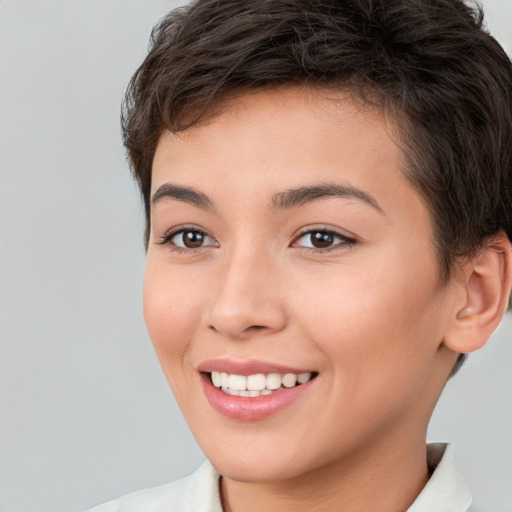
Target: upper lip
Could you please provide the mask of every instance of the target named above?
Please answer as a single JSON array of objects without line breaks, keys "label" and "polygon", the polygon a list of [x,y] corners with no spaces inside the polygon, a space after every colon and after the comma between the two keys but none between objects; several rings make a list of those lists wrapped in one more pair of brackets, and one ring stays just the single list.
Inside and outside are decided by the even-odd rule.
[{"label": "upper lip", "polygon": [[198,372],[210,373],[213,371],[223,372],[240,375],[247,375],[276,373],[283,374],[292,373],[296,374],[310,372],[314,370],[293,367],[260,360],[252,360],[240,361],[229,359],[220,358],[218,359],[212,359],[201,362],[197,367]]}]

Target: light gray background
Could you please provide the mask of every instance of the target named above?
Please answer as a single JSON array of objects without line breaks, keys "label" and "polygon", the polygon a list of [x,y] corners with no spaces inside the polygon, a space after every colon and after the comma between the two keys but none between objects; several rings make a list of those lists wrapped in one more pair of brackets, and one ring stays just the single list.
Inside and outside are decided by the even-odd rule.
[{"label": "light gray background", "polygon": [[[144,261],[142,238],[143,217],[138,194],[130,177],[120,140],[118,118],[120,100],[130,76],[145,55],[151,25],[179,2],[154,0],[4,0],[0,2],[0,224],[1,233],[0,316],[0,510],[4,512],[57,512],[78,510],[134,489],[166,482],[191,471],[203,460],[168,390],[146,333],[141,312],[141,283]],[[512,371],[512,321],[508,317],[487,347],[472,358],[458,377],[447,387],[433,419],[429,436],[431,440],[451,440],[456,444],[458,464],[474,490],[478,510],[489,512],[512,512]],[[486,0],[489,26],[506,47],[512,48],[512,0]]]}]

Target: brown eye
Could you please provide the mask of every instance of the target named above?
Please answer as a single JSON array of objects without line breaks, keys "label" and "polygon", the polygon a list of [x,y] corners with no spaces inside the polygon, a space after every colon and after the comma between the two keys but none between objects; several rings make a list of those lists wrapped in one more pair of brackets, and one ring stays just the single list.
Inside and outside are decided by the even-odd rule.
[{"label": "brown eye", "polygon": [[320,231],[315,231],[310,234],[310,238],[312,246],[316,248],[325,248],[329,247],[333,244],[335,236],[331,233]]},{"label": "brown eye", "polygon": [[292,245],[294,247],[299,247],[309,249],[315,251],[320,251],[325,252],[331,250],[353,245],[356,241],[356,240],[331,230],[323,230],[311,230],[304,233],[295,240]]},{"label": "brown eye", "polygon": [[204,241],[204,234],[200,232],[196,231],[184,231],[181,235],[183,246],[189,248],[196,248],[201,247]]},{"label": "brown eye", "polygon": [[218,246],[218,243],[204,232],[196,229],[183,229],[170,234],[163,238],[160,243],[162,245],[168,245],[172,248],[185,250],[188,249],[197,249],[208,246]]}]

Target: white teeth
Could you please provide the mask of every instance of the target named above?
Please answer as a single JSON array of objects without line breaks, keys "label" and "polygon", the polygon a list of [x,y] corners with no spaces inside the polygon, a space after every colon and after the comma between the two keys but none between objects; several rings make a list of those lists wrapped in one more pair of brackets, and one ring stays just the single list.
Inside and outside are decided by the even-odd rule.
[{"label": "white teeth", "polygon": [[298,374],[290,373],[285,374],[271,373],[266,375],[262,374],[257,374],[246,376],[223,372],[211,371],[211,380],[214,386],[221,389],[224,393],[235,396],[252,397],[271,394],[275,391],[293,387],[308,382],[312,377],[312,372],[307,372]]},{"label": "white teeth", "polygon": [[266,379],[264,374],[257,374],[255,375],[249,375],[247,378],[247,389],[253,391],[260,391],[266,388]]},{"label": "white teeth", "polygon": [[212,380],[212,384],[213,383],[215,387],[221,387],[221,377],[219,372],[212,372],[211,376]]},{"label": "white teeth", "polygon": [[290,388],[295,386],[297,379],[297,375],[296,375],[292,373],[287,373],[289,374],[285,374],[282,378],[282,383],[286,388]]},{"label": "white teeth", "polygon": [[297,380],[300,384],[303,384],[310,380],[312,375],[310,372],[308,372],[299,374],[298,373]]},{"label": "white teeth", "polygon": [[228,386],[229,388],[239,390],[239,391],[246,390],[247,384],[247,377],[242,375],[230,374],[228,378]]},{"label": "white teeth", "polygon": [[267,375],[266,380],[266,388],[270,390],[275,390],[281,387],[282,382],[281,375],[276,373],[272,373]]}]

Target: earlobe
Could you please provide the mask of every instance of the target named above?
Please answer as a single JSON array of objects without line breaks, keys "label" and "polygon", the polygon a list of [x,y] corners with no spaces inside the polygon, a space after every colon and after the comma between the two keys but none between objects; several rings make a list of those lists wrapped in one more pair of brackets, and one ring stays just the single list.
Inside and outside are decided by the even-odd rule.
[{"label": "earlobe", "polygon": [[484,346],[502,318],[507,307],[512,283],[512,246],[505,233],[500,232],[465,265],[463,270],[458,277],[464,293],[464,299],[455,306],[450,325],[444,339],[444,345],[454,351],[460,353],[472,352]]}]

